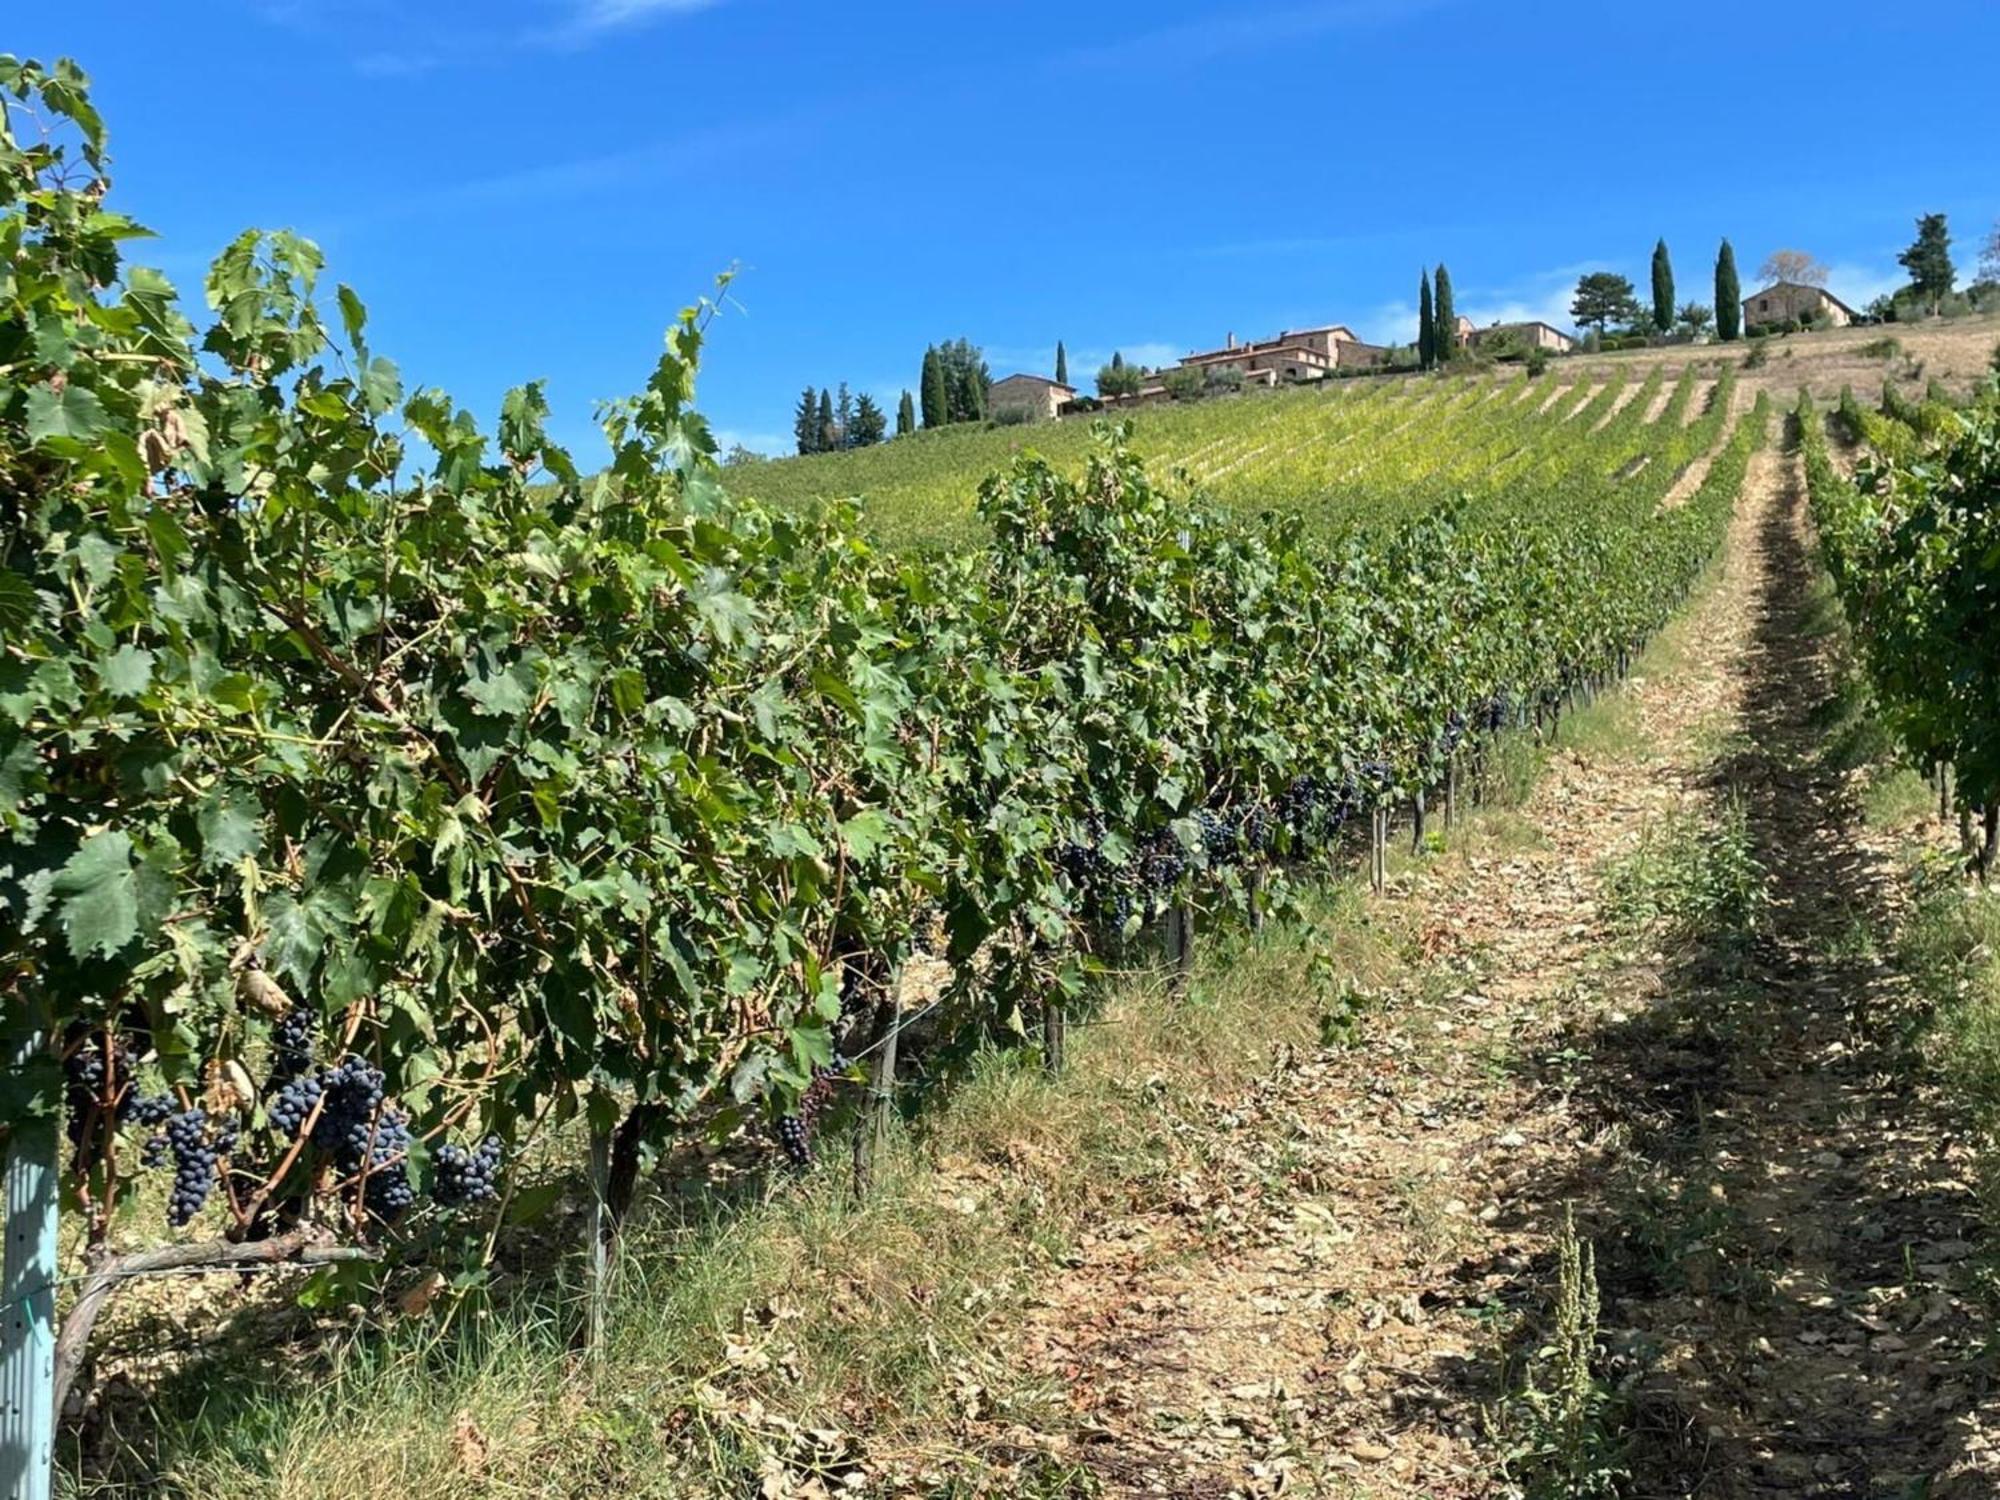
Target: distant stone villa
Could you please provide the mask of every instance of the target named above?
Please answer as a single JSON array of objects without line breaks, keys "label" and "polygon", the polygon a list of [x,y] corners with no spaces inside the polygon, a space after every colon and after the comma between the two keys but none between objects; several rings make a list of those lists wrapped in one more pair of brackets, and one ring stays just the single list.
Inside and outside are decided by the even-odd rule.
[{"label": "distant stone villa", "polygon": [[1385,348],[1362,341],[1345,325],[1327,325],[1309,329],[1284,331],[1272,339],[1239,345],[1231,332],[1221,348],[1188,354],[1179,361],[1180,368],[1206,369],[1233,366],[1242,370],[1246,383],[1272,385],[1279,383],[1323,379],[1339,369],[1359,368],[1379,364],[1388,356]]},{"label": "distant stone villa", "polygon": [[1822,287],[1781,280],[1743,299],[1743,320],[1746,325],[1762,325],[1806,318],[1818,320],[1832,327],[1847,327],[1857,315],[1853,309]]},{"label": "distant stone villa", "polygon": [[1074,399],[1078,393],[1073,387],[1033,374],[1017,373],[988,384],[988,412],[994,415],[1004,409],[1015,409],[1027,411],[1034,420],[1046,420],[1056,416],[1064,404]]},{"label": "distant stone villa", "polygon": [[1510,334],[1522,349],[1541,348],[1556,353],[1569,353],[1575,346],[1575,339],[1543,320],[1527,320],[1492,324],[1486,328],[1471,330],[1465,341],[1475,350],[1498,335]]}]

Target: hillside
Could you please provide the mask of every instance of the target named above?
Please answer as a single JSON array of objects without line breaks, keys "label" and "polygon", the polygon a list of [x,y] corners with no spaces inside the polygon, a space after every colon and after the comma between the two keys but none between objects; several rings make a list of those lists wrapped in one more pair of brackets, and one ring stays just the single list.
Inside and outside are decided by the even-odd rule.
[{"label": "hillside", "polygon": [[[1984,373],[2000,335],[2000,316],[1928,325],[1894,325],[1789,335],[1768,341],[1754,364],[1750,342],[1570,356],[1531,382],[1513,365],[1433,377],[1395,376],[1244,393],[1196,403],[1149,405],[1121,414],[1132,426],[1134,448],[1162,471],[1175,471],[1226,506],[1248,512],[1297,510],[1318,530],[1404,513],[1449,494],[1491,492],[1511,482],[1535,445],[1580,414],[1586,427],[1605,418],[1606,407],[1583,404],[1610,387],[1613,407],[1643,381],[1692,377],[1705,393],[1724,368],[1738,372],[1740,400],[1807,390],[1829,401],[1847,384],[1872,395],[1886,379],[1919,396],[1932,378],[1962,392]],[[859,495],[870,529],[891,546],[949,546],[979,535],[975,506],[979,482],[1030,451],[1058,465],[1073,464],[1089,451],[1102,418],[1076,417],[1042,424],[955,426],[848,452],[777,459],[732,469],[731,488],[782,505]]]}]

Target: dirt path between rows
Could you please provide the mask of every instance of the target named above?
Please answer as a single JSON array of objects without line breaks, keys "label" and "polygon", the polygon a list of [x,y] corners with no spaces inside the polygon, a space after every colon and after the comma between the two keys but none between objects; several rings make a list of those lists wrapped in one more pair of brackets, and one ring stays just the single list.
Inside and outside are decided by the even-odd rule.
[{"label": "dirt path between rows", "polygon": [[[1399,874],[1381,909],[1421,957],[1417,978],[1376,1002],[1356,1045],[1278,1061],[1262,1084],[1214,1120],[1172,1203],[1104,1224],[1033,1312],[1024,1338],[1028,1363],[1063,1386],[1079,1420],[1067,1454],[1113,1495],[1499,1496],[1506,1493],[1491,1414],[1537,1341],[1555,1286],[1554,1236],[1567,1204],[1598,1255],[1603,1378],[1617,1389],[1627,1497],[1982,1496],[2000,1492],[1979,1310],[1966,1287],[1978,1226],[1965,1147],[1900,1051],[1908,997],[1869,941],[1892,901],[1891,870],[1863,833],[1849,779],[1821,765],[1814,713],[1831,686],[1827,640],[1808,631],[1808,557],[1796,460],[1768,448],[1755,461],[1718,578],[1624,690],[1621,736],[1557,752],[1523,808],[1484,819],[1451,852]],[[1736,829],[1762,871],[1763,904],[1747,927],[1656,945],[1613,926],[1602,907],[1606,867],[1686,821]]]}]

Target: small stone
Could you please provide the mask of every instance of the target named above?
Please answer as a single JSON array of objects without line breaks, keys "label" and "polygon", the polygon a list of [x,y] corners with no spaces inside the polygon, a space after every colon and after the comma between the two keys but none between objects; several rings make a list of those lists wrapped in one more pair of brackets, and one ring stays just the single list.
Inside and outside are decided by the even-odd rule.
[{"label": "small stone", "polygon": [[1379,1462],[1390,1458],[1393,1453],[1392,1449],[1381,1444],[1365,1440],[1358,1440],[1348,1444],[1348,1450],[1354,1457],[1367,1462]]}]

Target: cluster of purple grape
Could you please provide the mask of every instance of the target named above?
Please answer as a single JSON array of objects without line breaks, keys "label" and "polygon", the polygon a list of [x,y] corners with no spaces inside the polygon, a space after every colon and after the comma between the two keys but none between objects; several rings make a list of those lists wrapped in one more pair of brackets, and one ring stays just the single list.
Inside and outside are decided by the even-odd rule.
[{"label": "cluster of purple grape", "polygon": [[160,1138],[173,1160],[174,1172],[167,1213],[168,1225],[178,1228],[190,1222],[205,1204],[216,1183],[218,1161],[233,1141],[233,1133],[228,1141],[210,1138],[206,1114],[201,1108],[191,1108],[171,1115]]},{"label": "cluster of purple grape", "polygon": [[812,1141],[818,1121],[833,1102],[838,1084],[845,1076],[849,1065],[844,1058],[836,1056],[830,1064],[815,1067],[810,1081],[800,1095],[796,1110],[779,1118],[775,1132],[788,1161],[800,1169],[809,1166],[813,1160]]},{"label": "cluster of purple grape", "polygon": [[1494,693],[1476,712],[1476,717],[1487,734],[1496,733],[1505,728],[1510,718],[1513,706],[1507,690],[1503,688]]},{"label": "cluster of purple grape", "polygon": [[1440,755],[1448,757],[1454,754],[1464,739],[1470,727],[1468,720],[1464,714],[1455,709],[1449,713],[1438,739],[1438,750]]},{"label": "cluster of purple grape", "polygon": [[1219,867],[1234,863],[1241,857],[1244,846],[1244,819],[1237,812],[1216,808],[1206,808],[1197,814],[1197,823],[1201,834],[1205,856],[1210,867]]},{"label": "cluster of purple grape", "polygon": [[308,1006],[296,1005],[273,1028],[271,1043],[271,1070],[266,1092],[274,1091],[312,1071],[316,1060],[317,1014]]},{"label": "cluster of purple grape", "polygon": [[322,1094],[322,1081],[319,1075],[308,1075],[293,1079],[283,1084],[267,1108],[267,1120],[280,1138],[288,1141],[296,1139],[304,1129],[305,1123]]},{"label": "cluster of purple grape", "polygon": [[1274,810],[1275,819],[1295,843],[1301,844],[1328,837],[1344,823],[1356,804],[1357,790],[1354,778],[1327,774],[1307,773],[1294,778],[1279,795]]},{"label": "cluster of purple grape", "polygon": [[97,1037],[85,1034],[74,1037],[64,1060],[66,1091],[66,1130],[71,1143],[81,1149],[93,1111],[112,1128],[128,1124],[148,1129],[157,1127],[175,1110],[175,1100],[171,1094],[144,1095],[133,1084],[124,1045],[114,1038],[109,1057]]},{"label": "cluster of purple grape", "polygon": [[451,1143],[440,1147],[433,1159],[433,1194],[441,1206],[454,1207],[491,1201],[497,1197],[499,1175],[505,1147],[499,1137],[489,1135],[472,1152]]},{"label": "cluster of purple grape", "polygon": [[311,1132],[312,1145],[330,1155],[344,1177],[366,1172],[365,1205],[379,1217],[391,1221],[414,1205],[415,1194],[409,1180],[407,1157],[412,1138],[407,1115],[393,1108],[384,1108],[384,1074],[361,1057],[350,1055],[335,1067],[317,1076],[320,1112]]},{"label": "cluster of purple grape", "polygon": [[1140,846],[1137,864],[1137,881],[1141,891],[1148,895],[1157,896],[1171,891],[1180,882],[1188,867],[1187,852],[1178,837],[1171,828],[1156,832]]}]

